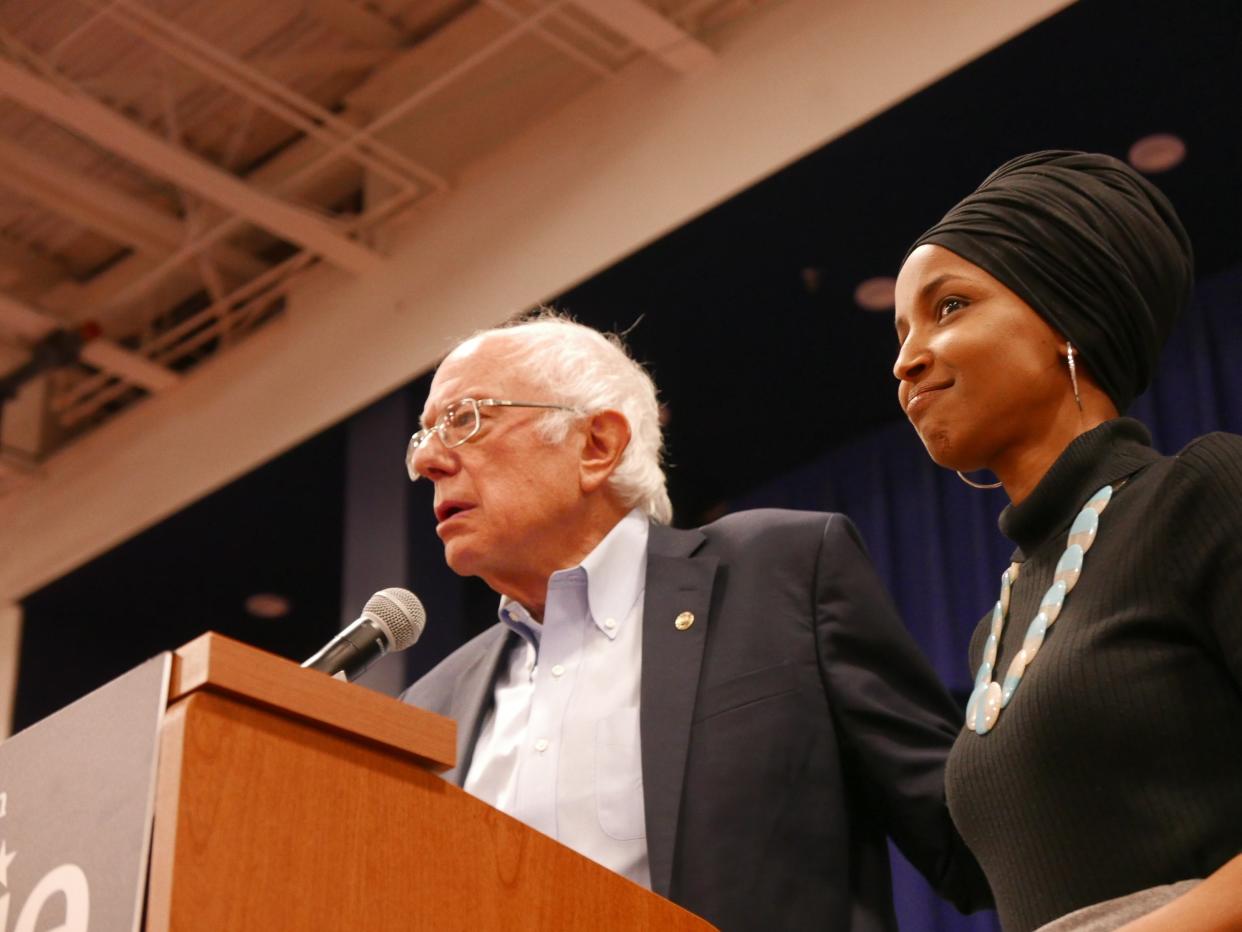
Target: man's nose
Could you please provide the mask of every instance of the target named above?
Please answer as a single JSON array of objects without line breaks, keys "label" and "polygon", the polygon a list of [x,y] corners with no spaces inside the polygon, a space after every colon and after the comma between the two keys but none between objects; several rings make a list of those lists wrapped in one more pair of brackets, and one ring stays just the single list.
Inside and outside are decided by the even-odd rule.
[{"label": "man's nose", "polygon": [[455,451],[449,449],[442,443],[439,434],[435,434],[422,443],[412,455],[410,464],[414,473],[433,482],[455,471],[457,466],[457,457]]}]

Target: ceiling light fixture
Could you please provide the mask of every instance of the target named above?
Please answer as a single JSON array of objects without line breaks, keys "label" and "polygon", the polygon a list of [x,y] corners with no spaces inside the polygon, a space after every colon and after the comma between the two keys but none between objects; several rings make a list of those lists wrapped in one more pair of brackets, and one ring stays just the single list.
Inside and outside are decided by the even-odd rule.
[{"label": "ceiling light fixture", "polygon": [[289,599],[276,593],[256,593],[246,598],[244,604],[246,612],[255,618],[266,619],[275,619],[285,617],[291,610],[291,604]]},{"label": "ceiling light fixture", "polygon": [[1131,147],[1128,154],[1128,160],[1133,167],[1146,174],[1156,174],[1170,170],[1180,164],[1185,158],[1187,151],[1186,144],[1180,137],[1165,133],[1147,135],[1135,142]]},{"label": "ceiling light fixture", "polygon": [[894,278],[886,276],[867,278],[857,286],[854,292],[854,300],[862,309],[873,312],[885,312],[893,309],[895,305],[895,299],[894,295],[896,282]]},{"label": "ceiling light fixture", "polygon": [[813,295],[819,292],[822,283],[823,275],[822,269],[812,266],[807,266],[802,269],[800,274],[804,290],[808,294]]}]

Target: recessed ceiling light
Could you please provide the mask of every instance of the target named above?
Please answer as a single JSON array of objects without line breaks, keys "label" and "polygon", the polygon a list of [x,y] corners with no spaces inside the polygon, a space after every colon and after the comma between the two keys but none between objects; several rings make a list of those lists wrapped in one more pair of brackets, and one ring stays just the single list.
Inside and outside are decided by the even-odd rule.
[{"label": "recessed ceiling light", "polygon": [[1188,149],[1182,139],[1172,134],[1153,134],[1140,139],[1131,146],[1128,155],[1128,160],[1133,167],[1146,174],[1155,174],[1167,171],[1179,165],[1185,158]]},{"label": "recessed ceiling light", "polygon": [[859,307],[865,310],[875,312],[883,312],[893,309],[895,304],[894,294],[896,281],[893,277],[882,276],[866,279],[857,286],[854,292],[854,298]]},{"label": "recessed ceiling light", "polygon": [[256,593],[246,598],[244,605],[246,611],[253,617],[264,619],[274,619],[286,616],[291,610],[291,604],[288,598],[275,593]]},{"label": "recessed ceiling light", "polygon": [[807,294],[813,295],[819,292],[822,282],[823,274],[822,269],[813,266],[803,267],[800,274],[803,286]]}]

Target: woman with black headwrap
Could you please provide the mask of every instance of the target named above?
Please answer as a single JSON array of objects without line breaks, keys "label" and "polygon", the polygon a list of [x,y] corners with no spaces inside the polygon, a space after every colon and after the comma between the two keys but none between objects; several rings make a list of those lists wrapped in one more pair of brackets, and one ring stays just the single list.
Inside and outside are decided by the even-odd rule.
[{"label": "woman with black headwrap", "polygon": [[945,775],[951,813],[988,875],[1006,930],[1162,929],[1242,929],[1242,437],[1211,433],[1169,458],[1154,452],[1142,423],[1119,416],[1149,383],[1166,336],[1190,296],[1193,262],[1188,238],[1165,196],[1127,165],[1104,155],[1042,151],[1006,163],[914,244],[903,265],[897,287],[899,400],[935,463],[962,472],[990,468],[1012,501],[1000,516],[1000,529],[1018,545],[994,609],[980,622],[969,651],[976,684]]}]

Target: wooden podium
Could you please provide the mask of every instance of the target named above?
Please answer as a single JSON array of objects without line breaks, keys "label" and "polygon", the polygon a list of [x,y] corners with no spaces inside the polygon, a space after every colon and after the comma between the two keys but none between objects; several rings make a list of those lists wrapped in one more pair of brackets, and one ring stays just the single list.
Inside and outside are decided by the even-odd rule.
[{"label": "wooden podium", "polygon": [[211,633],[175,651],[167,710],[161,726],[146,921],[147,932],[255,932],[259,930],[384,930],[711,929],[705,921],[598,865],[443,781],[435,774],[454,765],[455,723],[356,686],[349,685]]}]

